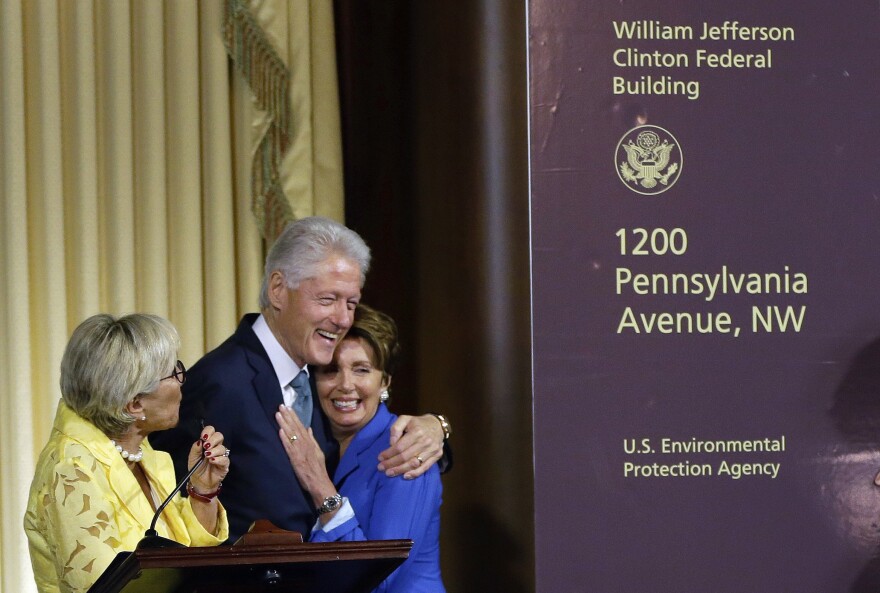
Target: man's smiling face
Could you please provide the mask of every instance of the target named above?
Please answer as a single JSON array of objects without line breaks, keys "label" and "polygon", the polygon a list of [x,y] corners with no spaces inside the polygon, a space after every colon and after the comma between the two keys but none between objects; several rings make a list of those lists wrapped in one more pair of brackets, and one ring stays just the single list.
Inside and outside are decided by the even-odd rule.
[{"label": "man's smiling face", "polygon": [[334,350],[353,323],[355,308],[361,297],[361,273],[356,261],[335,254],[331,255],[315,267],[313,276],[302,281],[297,288],[290,289],[279,271],[274,272],[270,281],[270,300],[275,311],[275,323],[270,323],[272,330],[285,350],[298,365],[325,365],[331,362]]}]

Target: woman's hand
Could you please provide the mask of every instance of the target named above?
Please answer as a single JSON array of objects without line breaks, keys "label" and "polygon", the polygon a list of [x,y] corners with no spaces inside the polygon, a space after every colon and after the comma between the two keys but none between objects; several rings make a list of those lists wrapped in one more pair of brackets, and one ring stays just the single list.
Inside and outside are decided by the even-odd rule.
[{"label": "woman's hand", "polygon": [[316,508],[320,506],[325,498],[336,494],[336,489],[327,473],[324,454],[314,436],[311,428],[306,429],[294,412],[282,404],[276,414],[276,419],[280,427],[279,436],[301,486],[311,494]]},{"label": "woman's hand", "polygon": [[202,429],[200,440],[193,444],[189,454],[188,467],[192,468],[204,454],[205,461],[190,479],[190,483],[197,493],[207,495],[217,491],[222,481],[228,473],[230,464],[230,450],[224,446],[222,433],[218,432],[211,426],[207,426]]},{"label": "woman's hand", "polygon": [[216,497],[222,481],[228,473],[230,464],[230,450],[224,446],[222,433],[215,431],[212,426],[207,426],[202,429],[201,438],[192,445],[188,460],[188,467],[191,468],[198,462],[200,457],[205,456],[205,461],[189,479],[190,494],[189,499],[193,511],[197,519],[209,533],[217,534],[218,526],[218,512],[219,504]]}]

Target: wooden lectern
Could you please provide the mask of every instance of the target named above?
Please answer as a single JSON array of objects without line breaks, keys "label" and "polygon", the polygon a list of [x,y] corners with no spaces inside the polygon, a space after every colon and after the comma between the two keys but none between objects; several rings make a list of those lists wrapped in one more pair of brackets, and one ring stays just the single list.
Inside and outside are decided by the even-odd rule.
[{"label": "wooden lectern", "polygon": [[345,593],[366,593],[372,590],[408,557],[412,540],[394,540],[324,543],[304,543],[299,533],[283,532],[261,535],[249,533],[233,546],[203,547],[147,547],[120,554],[90,589],[89,593]]}]

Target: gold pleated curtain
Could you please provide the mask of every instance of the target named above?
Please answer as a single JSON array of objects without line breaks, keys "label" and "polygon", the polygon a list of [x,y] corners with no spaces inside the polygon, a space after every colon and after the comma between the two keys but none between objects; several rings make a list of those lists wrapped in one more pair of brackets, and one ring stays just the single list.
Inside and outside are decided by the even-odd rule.
[{"label": "gold pleated curtain", "polygon": [[340,140],[332,9],[332,0],[110,0],[1,0],[0,11],[0,332],[0,591],[35,592],[22,520],[37,455],[47,438],[58,399],[58,370],[63,349],[74,326],[93,313],[153,312],[170,318],[179,329],[183,342],[182,359],[189,365],[228,336],[244,312],[256,310],[265,242],[252,210],[255,160],[271,120],[223,44],[223,20],[231,4],[249,10],[289,73],[290,143],[278,162],[278,179],[293,218],[316,214],[343,220]]}]

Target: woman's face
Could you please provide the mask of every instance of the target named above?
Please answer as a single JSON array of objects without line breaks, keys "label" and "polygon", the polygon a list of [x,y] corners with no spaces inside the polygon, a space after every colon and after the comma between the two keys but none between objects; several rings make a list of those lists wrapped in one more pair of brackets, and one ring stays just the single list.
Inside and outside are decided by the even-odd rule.
[{"label": "woman's face", "polygon": [[142,422],[147,432],[159,431],[175,427],[178,423],[180,403],[182,398],[181,384],[175,377],[171,376],[160,381],[157,389],[150,393],[138,395],[142,410],[142,414],[147,420]]},{"label": "woman's face", "polygon": [[316,381],[320,404],[333,426],[335,437],[352,435],[365,426],[375,415],[379,402],[379,393],[388,386],[389,382],[383,378],[383,372],[375,367],[373,350],[362,338],[346,338],[338,345],[330,365],[317,368]]}]

